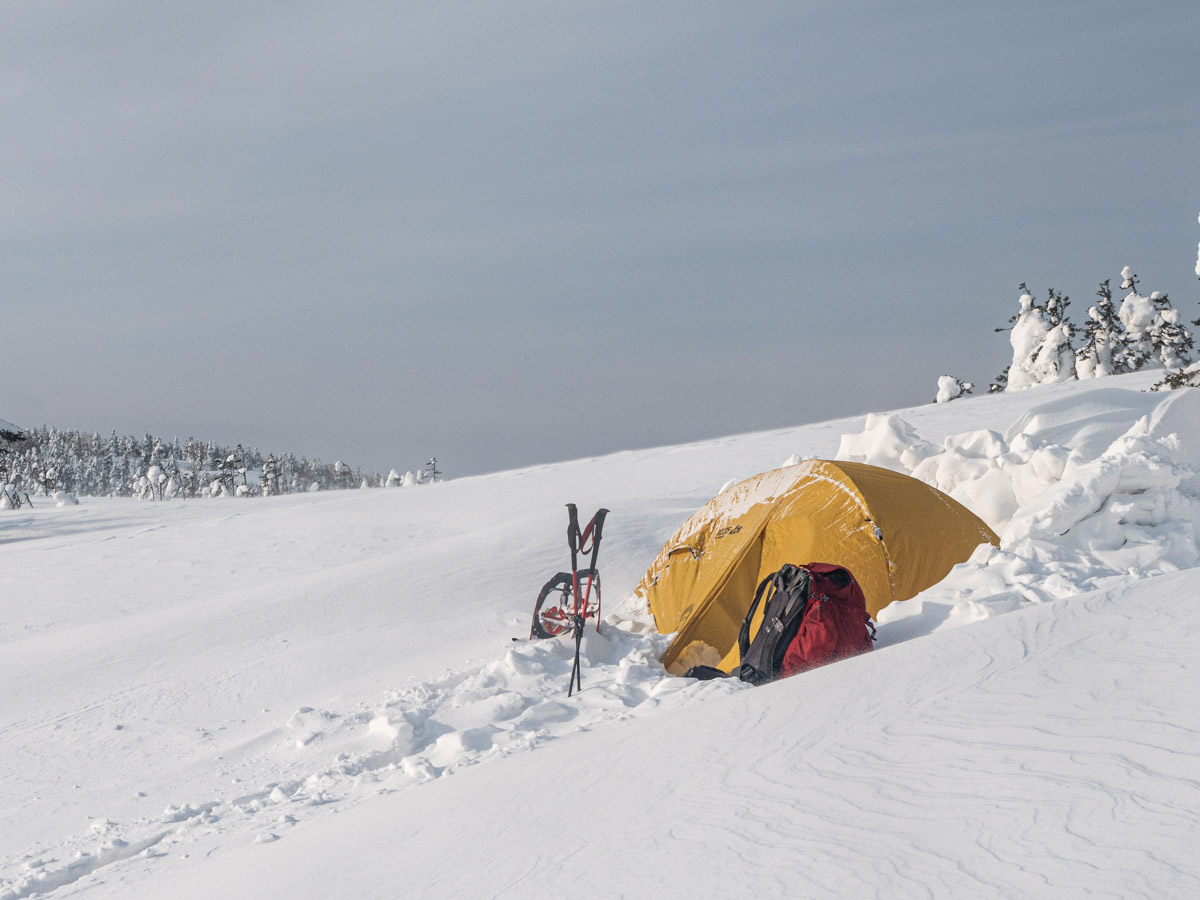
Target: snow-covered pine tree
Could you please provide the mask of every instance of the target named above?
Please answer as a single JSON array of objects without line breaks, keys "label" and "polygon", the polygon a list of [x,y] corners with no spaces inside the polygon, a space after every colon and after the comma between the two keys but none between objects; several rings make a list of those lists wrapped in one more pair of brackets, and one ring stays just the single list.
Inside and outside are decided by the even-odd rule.
[{"label": "snow-covered pine tree", "polygon": [[1154,357],[1153,346],[1148,332],[1154,320],[1154,304],[1147,298],[1141,296],[1137,289],[1137,276],[1128,265],[1121,272],[1122,280],[1121,289],[1130,291],[1121,302],[1119,316],[1126,332],[1126,343],[1128,363],[1132,370],[1140,369]]},{"label": "snow-covered pine tree", "polygon": [[289,452],[284,454],[280,461],[280,481],[282,489],[286,492],[293,492],[299,489],[298,475],[299,467],[299,462],[294,454]]},{"label": "snow-covered pine tree", "polygon": [[434,483],[438,481],[443,473],[438,467],[436,457],[431,457],[425,468],[421,473],[421,481],[424,483]]},{"label": "snow-covered pine tree", "polygon": [[1076,355],[1076,371],[1079,378],[1096,377],[1132,371],[1127,352],[1125,330],[1112,300],[1112,294],[1109,279],[1100,284],[1096,294],[1099,301],[1088,310],[1089,320],[1084,327],[1084,340]]},{"label": "snow-covered pine tree", "polygon": [[1069,297],[1053,288],[1049,288],[1047,302],[1045,307],[1047,316],[1052,328],[1068,321],[1066,311],[1070,304]]},{"label": "snow-covered pine tree", "polygon": [[1185,387],[1200,387],[1200,361],[1187,367],[1173,371],[1168,370],[1160,381],[1153,385],[1151,390],[1158,391],[1164,388],[1173,390]]},{"label": "snow-covered pine tree", "polygon": [[1019,286],[1019,310],[1011,319],[1010,343],[1013,349],[1013,357],[1008,372],[1006,390],[1016,390],[1042,383],[1056,383],[1075,378],[1075,354],[1071,342],[1072,327],[1066,317],[1069,298],[1051,288],[1046,305],[1039,305],[1024,283]]},{"label": "snow-covered pine tree", "polygon": [[1032,356],[1049,330],[1043,312],[1028,289],[1026,283],[1022,282],[1019,287],[1019,311],[1009,318],[1007,328],[995,328],[995,332],[1010,331],[1010,344],[1013,348],[1013,360],[989,388],[989,393],[1026,387],[1033,383],[1030,363]]},{"label": "snow-covered pine tree", "polygon": [[234,459],[235,465],[235,476],[240,476],[241,480],[241,485],[235,485],[235,491],[237,496],[245,496],[249,494],[249,487],[248,483],[246,453],[240,442],[236,447]]},{"label": "snow-covered pine tree", "polygon": [[1049,288],[1046,306],[1046,317],[1051,329],[1034,356],[1034,373],[1040,383],[1055,383],[1072,380],[1076,377],[1075,366],[1075,351],[1072,343],[1073,327],[1065,314],[1070,301],[1066,295]]},{"label": "snow-covered pine tree", "polygon": [[355,474],[352,468],[338,459],[334,464],[334,486],[345,489],[349,488],[353,488],[356,482],[355,478]]},{"label": "snow-covered pine tree", "polygon": [[278,471],[276,459],[273,454],[268,454],[267,458],[263,462],[260,487],[261,492],[263,496],[271,496],[279,493],[278,480]]},{"label": "snow-covered pine tree", "polygon": [[1148,296],[1141,295],[1137,286],[1137,277],[1127,265],[1122,271],[1122,288],[1130,291],[1121,303],[1120,318],[1126,329],[1130,356],[1135,369],[1145,365],[1180,370],[1192,363],[1194,354],[1194,338],[1165,293],[1153,292]]},{"label": "snow-covered pine tree", "polygon": [[938,378],[938,389],[935,402],[940,403],[948,402],[972,393],[974,385],[972,382],[965,382],[952,375],[943,375]]},{"label": "snow-covered pine tree", "polygon": [[1165,293],[1153,292],[1150,299],[1155,305],[1156,315],[1150,330],[1150,338],[1158,361],[1167,369],[1183,369],[1194,360],[1194,338],[1190,331],[1182,320],[1179,311],[1171,306],[1169,299]]},{"label": "snow-covered pine tree", "polygon": [[[1200,387],[1200,360],[1185,366],[1178,366],[1173,369],[1169,366],[1163,378],[1151,388],[1156,391],[1163,389],[1179,389],[1185,387]],[[1163,342],[1168,347],[1180,347],[1191,358],[1194,350],[1192,337],[1189,332],[1185,340],[1168,331]],[[1167,320],[1167,326],[1178,325],[1178,312],[1173,309],[1169,311],[1175,314],[1173,321]],[[1195,272],[1200,279],[1200,247],[1198,248]],[[1200,318],[1191,321],[1193,325],[1200,326]],[[1187,326],[1180,326],[1185,333]]]},{"label": "snow-covered pine tree", "polygon": [[231,453],[224,459],[218,461],[216,466],[218,474],[213,483],[215,485],[219,484],[225,496],[234,496],[236,488],[235,481],[235,475],[236,465],[235,456]]}]

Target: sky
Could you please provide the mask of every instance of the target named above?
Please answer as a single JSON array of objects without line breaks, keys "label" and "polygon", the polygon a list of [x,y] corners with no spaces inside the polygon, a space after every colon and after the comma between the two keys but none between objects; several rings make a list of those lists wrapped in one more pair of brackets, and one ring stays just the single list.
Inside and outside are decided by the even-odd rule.
[{"label": "sky", "polygon": [[931,401],[942,373],[986,384],[1010,361],[1006,335],[992,333],[1016,310],[1017,284],[1066,291],[1080,322],[1099,282],[1132,265],[1144,290],[1163,290],[1193,319],[1200,290],[1194,270],[1200,230],[1200,3],[1180,2],[674,2],[382,2],[0,2],[0,299],[5,337],[0,416],[19,424],[215,440],[382,470],[416,468],[433,454],[449,477],[768,428]]}]

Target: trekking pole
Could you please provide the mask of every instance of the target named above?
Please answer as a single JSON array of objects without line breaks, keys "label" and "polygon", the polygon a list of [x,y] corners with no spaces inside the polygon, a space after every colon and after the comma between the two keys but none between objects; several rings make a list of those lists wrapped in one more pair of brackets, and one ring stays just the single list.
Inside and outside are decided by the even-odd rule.
[{"label": "trekking pole", "polygon": [[574,503],[567,503],[566,506],[568,511],[569,521],[567,532],[567,536],[571,559],[572,588],[575,598],[575,612],[578,612],[578,600],[579,592],[577,558],[580,547],[580,532],[577,507]]},{"label": "trekking pole", "polygon": [[[585,618],[592,585],[596,570],[596,564],[604,521],[609,510],[604,508],[599,509],[584,529],[580,530],[576,504],[568,503],[569,524],[568,529],[568,541],[571,553],[572,588],[575,598],[574,610],[578,613],[582,611]],[[587,569],[589,575],[586,589],[581,592],[578,570],[578,553],[590,554]]]},{"label": "trekking pole", "polygon": [[[590,552],[588,583],[584,592],[584,603],[585,609],[590,599],[590,595],[594,579],[598,578],[597,559],[604,521],[609,510],[601,508],[594,515],[586,531],[591,532],[592,545]],[[601,598],[597,587],[598,596],[596,614],[596,628],[598,635],[600,632]]]},{"label": "trekking pole", "polygon": [[572,615],[575,644],[575,650],[573,666],[569,684],[568,697],[571,697],[576,687],[582,690],[580,658],[581,643],[584,627],[584,619],[578,615]]},{"label": "trekking pole", "polygon": [[[600,508],[583,530],[579,527],[577,507],[572,503],[567,503],[569,519],[567,536],[571,555],[571,573],[574,604],[571,616],[575,640],[575,652],[568,697],[572,696],[576,684],[582,690],[580,656],[581,644],[592,584],[595,573],[595,566],[604,521],[609,510]],[[580,552],[589,554],[588,578],[586,590],[580,591],[578,556]],[[597,633],[599,633],[599,609],[597,609]]]},{"label": "trekking pole", "polygon": [[574,503],[567,503],[569,521],[567,535],[571,558],[571,573],[574,604],[571,616],[575,645],[574,658],[568,692],[568,697],[572,696],[577,684],[582,691],[580,664],[580,655],[583,632],[583,618],[580,612],[580,598],[578,568],[578,553],[581,545],[577,508]]}]

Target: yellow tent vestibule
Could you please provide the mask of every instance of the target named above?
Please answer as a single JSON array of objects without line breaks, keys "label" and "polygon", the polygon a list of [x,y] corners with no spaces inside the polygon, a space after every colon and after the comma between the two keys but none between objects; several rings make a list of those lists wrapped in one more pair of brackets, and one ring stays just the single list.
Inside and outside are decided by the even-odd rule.
[{"label": "yellow tent vestibule", "polygon": [[639,585],[638,593],[646,597],[660,633],[679,632],[662,659],[671,672],[684,667],[676,661],[693,662],[715,650],[726,672],[739,665],[737,635],[759,581],[786,563],[827,562],[848,568],[860,583],[871,616],[893,601],[907,599],[941,580],[955,564],[965,561],[980,543],[998,544],[996,533],[965,507],[924,482],[889,470],[858,463],[810,460],[751,477],[718,495],[684,523],[662,549]]}]

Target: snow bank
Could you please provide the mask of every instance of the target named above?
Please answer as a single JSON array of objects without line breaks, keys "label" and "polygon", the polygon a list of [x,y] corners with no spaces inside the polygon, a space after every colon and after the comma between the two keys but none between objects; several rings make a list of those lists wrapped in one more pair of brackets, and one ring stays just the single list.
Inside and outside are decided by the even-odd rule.
[{"label": "snow bank", "polygon": [[967,563],[957,566],[944,581],[910,600],[890,605],[879,615],[881,643],[891,643],[1020,608],[1021,604],[1065,598],[1126,579],[1170,573],[1200,565],[1197,537],[1200,510],[1200,393],[1184,390],[1165,397],[1117,389],[1093,390],[1086,398],[1066,397],[1027,409],[1003,435],[989,429],[949,436],[935,449],[897,416],[868,417],[862,434],[843,436],[839,458],[869,462],[909,473],[949,494],[985,520],[1001,537],[1001,547],[981,546]]}]

